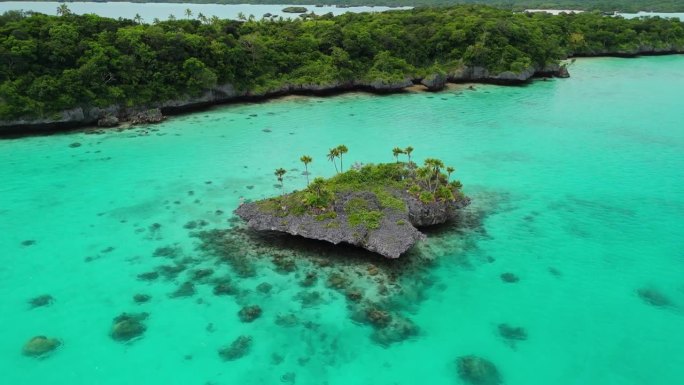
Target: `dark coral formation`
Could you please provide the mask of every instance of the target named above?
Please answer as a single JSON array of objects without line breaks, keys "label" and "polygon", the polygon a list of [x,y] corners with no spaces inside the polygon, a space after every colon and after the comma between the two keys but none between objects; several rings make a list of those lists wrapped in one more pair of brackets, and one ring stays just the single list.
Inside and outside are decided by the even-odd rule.
[{"label": "dark coral formation", "polygon": [[54,299],[51,295],[47,294],[45,294],[33,298],[28,301],[29,303],[30,308],[34,308],[47,306],[51,305],[54,301]]},{"label": "dark coral formation", "polygon": [[246,306],[241,309],[238,313],[239,318],[243,322],[248,323],[252,322],[258,318],[262,315],[262,309],[257,305],[249,305],[251,306]]},{"label": "dark coral formation", "polygon": [[193,296],[196,292],[195,285],[191,282],[185,282],[179,286],[173,293],[172,293],[168,295],[172,298],[186,297]]},{"label": "dark coral formation", "polygon": [[159,276],[159,272],[153,271],[152,272],[148,272],[142,273],[137,275],[137,279],[145,281],[151,281],[156,280]]},{"label": "dark coral formation", "polygon": [[260,293],[265,294],[269,294],[271,291],[273,287],[270,283],[265,282],[261,282],[256,288],[256,290]]},{"label": "dark coral formation", "polygon": [[35,357],[37,358],[44,357],[59,347],[61,343],[58,339],[45,337],[46,336],[37,336],[32,338],[23,346],[22,353],[27,356]]},{"label": "dark coral formation", "polygon": [[667,307],[672,306],[672,301],[666,296],[658,290],[651,287],[641,288],[637,290],[638,296],[646,303],[652,306],[659,307]]},{"label": "dark coral formation", "polygon": [[318,279],[317,273],[314,271],[310,271],[306,273],[305,278],[299,284],[303,287],[310,287],[315,285]]},{"label": "dark coral formation", "polygon": [[205,268],[203,269],[199,269],[192,272],[192,279],[195,280],[201,280],[210,276],[214,274],[214,270],[209,268]]},{"label": "dark coral formation", "polygon": [[515,327],[505,323],[503,323],[498,325],[498,333],[511,347],[515,347],[515,344],[520,341],[525,341],[528,337],[527,333],[525,329],[521,327]]},{"label": "dark coral formation", "polygon": [[151,298],[151,296],[146,294],[135,294],[133,298],[134,302],[138,303],[139,304],[148,302]]},{"label": "dark coral formation", "polygon": [[114,318],[110,336],[115,340],[122,342],[127,342],[143,335],[147,328],[144,322],[148,317],[147,313],[132,314],[122,313],[122,314]]},{"label": "dark coral formation", "polygon": [[457,368],[459,377],[465,382],[474,385],[496,385],[501,384],[502,380],[498,370],[492,362],[486,359],[473,355],[466,356],[460,357],[457,360]]},{"label": "dark coral formation", "polygon": [[213,294],[217,296],[230,295],[234,295],[238,293],[238,289],[233,285],[230,279],[223,279],[215,282],[213,290]]},{"label": "dark coral formation", "polygon": [[219,356],[225,361],[231,361],[236,360],[243,357],[249,353],[251,349],[253,342],[252,337],[243,335],[234,340],[231,344],[225,347],[221,348],[218,352]]},{"label": "dark coral formation", "polygon": [[278,314],[275,321],[276,325],[283,327],[291,327],[295,326],[299,324],[299,320],[295,314],[291,313],[287,314]]},{"label": "dark coral formation", "polygon": [[519,281],[519,277],[513,273],[507,272],[500,275],[501,280],[506,283],[516,283]]}]

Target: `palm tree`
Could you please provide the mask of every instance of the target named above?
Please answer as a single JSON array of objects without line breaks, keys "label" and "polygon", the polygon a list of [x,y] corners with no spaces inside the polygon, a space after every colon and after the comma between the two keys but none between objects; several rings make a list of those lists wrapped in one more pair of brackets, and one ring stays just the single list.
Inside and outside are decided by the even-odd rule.
[{"label": "palm tree", "polygon": [[451,166],[447,167],[446,170],[448,175],[447,178],[447,182],[449,181],[450,177],[450,176],[455,170],[455,168]]},{"label": "palm tree", "polygon": [[208,19],[207,18],[204,14],[200,12],[197,16],[197,19],[204,24],[208,23]]},{"label": "palm tree", "polygon": [[404,153],[404,150],[400,149],[399,147],[395,147],[392,151],[393,152],[393,156],[396,158],[396,162],[399,163],[398,157],[399,155]]},{"label": "palm tree", "polygon": [[309,185],[309,179],[308,164],[312,162],[312,158],[311,157],[307,155],[303,155],[300,159],[300,160],[305,166],[305,173],[307,181],[307,188]]},{"label": "palm tree", "polygon": [[411,154],[414,149],[413,147],[409,146],[403,150],[406,155],[407,153],[408,159],[408,163],[410,166],[411,162]]},{"label": "palm tree", "polygon": [[435,158],[429,158],[424,161],[424,165],[432,170],[433,174],[439,174],[440,170],[444,167],[444,163],[440,160]]},{"label": "palm tree", "polygon": [[311,183],[309,186],[309,189],[315,191],[318,197],[320,199],[322,192],[325,182],[324,179],[320,177],[316,177]]},{"label": "palm tree", "polygon": [[188,19],[192,16],[192,12],[191,9],[187,8],[185,11],[186,18]]},{"label": "palm tree", "polygon": [[343,169],[342,156],[348,152],[348,148],[344,145],[339,145],[336,149],[338,150],[340,161],[340,172],[343,172]]},{"label": "palm tree", "polygon": [[66,16],[71,14],[72,13],[71,11],[66,4],[60,4],[57,8],[57,15],[62,16]]},{"label": "palm tree", "polygon": [[329,150],[329,154],[327,155],[328,161],[329,159],[333,163],[335,167],[336,173],[340,173],[339,172],[336,165],[335,158],[337,158],[340,154],[339,155],[339,151],[337,148],[333,148]]},{"label": "palm tree", "polygon": [[160,19],[155,17],[153,20],[153,24],[157,24],[160,23]]},{"label": "palm tree", "polygon": [[427,167],[423,168],[418,168],[416,172],[419,179],[420,179],[426,182],[429,191],[430,189],[431,191],[430,184],[430,173],[429,169]]},{"label": "palm tree", "polygon": [[176,19],[175,15],[171,14],[170,14],[167,19],[170,21],[175,21]]},{"label": "palm tree", "polygon": [[283,176],[285,175],[287,171],[286,170],[282,168],[279,168],[275,170],[274,174],[277,178],[277,179],[280,184],[282,193],[281,195],[283,196],[285,195],[284,190]]},{"label": "palm tree", "polygon": [[143,20],[141,16],[140,15],[136,13],[135,18],[134,16],[134,21],[138,24],[142,24],[142,20]]},{"label": "palm tree", "polygon": [[237,15],[238,20],[242,20],[242,21],[246,20],[245,14],[243,12],[239,12]]},{"label": "palm tree", "polygon": [[430,175],[428,183],[429,183],[429,188],[432,193],[432,187],[430,181],[433,179],[438,179],[440,174],[440,170],[444,167],[444,163],[441,160],[433,158],[429,158],[424,161],[425,168],[429,171]]}]

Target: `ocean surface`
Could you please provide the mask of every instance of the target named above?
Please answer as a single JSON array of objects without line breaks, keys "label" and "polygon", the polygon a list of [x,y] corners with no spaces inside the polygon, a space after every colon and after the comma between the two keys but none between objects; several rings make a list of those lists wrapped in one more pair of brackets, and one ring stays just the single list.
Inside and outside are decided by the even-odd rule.
[{"label": "ocean surface", "polygon": [[[193,13],[193,19],[200,13],[209,18],[215,16],[222,18],[237,19],[240,12],[247,17],[254,15],[258,20],[266,13],[287,18],[299,17],[299,14],[285,13],[281,10],[294,5],[260,4],[206,4],[184,3],[144,3],[110,2],[101,3],[95,2],[70,2],[65,3],[73,13],[80,14],[93,13],[102,16],[115,18],[119,17],[133,19],[137,13],[143,18],[143,22],[151,23],[155,17],[165,21],[171,14],[178,19],[186,18],[185,9],[190,9]],[[0,3],[0,13],[10,10],[21,10],[38,12],[55,16],[57,8],[62,3],[56,2],[9,1]],[[329,13],[337,15],[349,12],[357,13],[362,12],[380,12],[392,9],[405,9],[409,7],[364,6],[343,8],[332,6],[298,5],[307,8],[308,12],[313,12],[318,15]]]},{"label": "ocean surface", "polygon": [[[329,98],[293,97],[257,104],[232,105],[172,118],[156,126],[0,140],[0,326],[0,365],[4,384],[198,384],[465,384],[455,364],[460,357],[476,354],[495,365],[504,384],[672,385],[684,378],[684,123],[684,55],[630,59],[581,59],[570,67],[572,78],[536,82],[526,87],[459,86],[440,93],[409,93],[378,97],[357,92]],[[237,235],[241,224],[230,214],[242,200],[263,198],[279,193],[272,170],[286,167],[285,190],[300,189],[306,184],[298,158],[305,153],[315,158],[309,169],[315,176],[330,176],[336,171],[325,158],[327,149],[340,143],[350,148],[344,164],[393,161],[392,147],[413,145],[415,161],[435,156],[452,165],[473,201],[460,222],[434,231],[414,251],[391,263],[353,248],[329,249],[318,243],[242,244]],[[115,316],[147,312],[144,334],[125,343],[111,338]],[[22,355],[22,346],[35,335],[59,338],[61,346],[41,359]],[[378,306],[408,327],[389,330],[358,316],[359,306]],[[350,299],[349,290],[330,287],[333,273],[353,282],[362,299]],[[241,307],[258,304],[262,315],[248,323],[238,316]],[[30,299],[49,294],[53,301],[32,307]],[[229,295],[216,291],[217,281],[232,286]],[[239,339],[228,358],[218,352]],[[514,335],[499,332],[502,324],[517,329]],[[135,303],[135,294],[150,295],[149,302]],[[374,290],[383,286],[390,289],[383,299]],[[145,272],[159,272],[157,279],[138,277]],[[220,252],[225,238],[233,245]],[[319,277],[304,284],[307,273]],[[366,280],[379,269],[376,281]]]}]

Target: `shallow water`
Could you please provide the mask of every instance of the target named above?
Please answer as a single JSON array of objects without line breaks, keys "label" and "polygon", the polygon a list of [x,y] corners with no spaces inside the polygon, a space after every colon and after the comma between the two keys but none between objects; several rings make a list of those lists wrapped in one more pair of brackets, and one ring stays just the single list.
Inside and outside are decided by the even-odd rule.
[{"label": "shallow water", "polygon": [[[475,92],[457,88],[437,94],[418,93],[377,97],[357,93],[328,98],[292,98],[260,104],[227,106],[171,119],[160,125],[94,135],[76,133],[0,141],[0,226],[0,290],[0,360],[6,384],[274,384],[460,384],[454,360],[471,353],[493,361],[506,384],[675,384],[684,376],[684,109],[684,56],[635,59],[580,59],[571,67],[572,79],[537,82],[527,87],[476,86]],[[373,327],[350,319],[349,303],[340,292],[326,288],[323,276],[313,289],[321,295],[313,304],[300,301],[304,260],[296,273],[277,273],[267,261],[255,262],[256,276],[241,278],[228,264],[201,250],[188,221],[206,220],[205,230],[231,228],[230,213],[242,199],[257,199],[278,193],[271,170],[281,166],[289,170],[284,185],[289,190],[305,185],[298,158],[305,153],[314,157],[310,170],[316,175],[331,176],[335,169],[323,157],[329,147],[342,143],[350,148],[344,163],[392,161],[392,147],[413,145],[415,160],[434,155],[453,165],[474,203],[468,212],[479,218],[474,224],[440,231],[407,258],[438,254],[436,261],[404,275],[403,291],[394,298],[392,311],[413,321],[420,334],[385,347],[372,340]],[[194,297],[168,297],[196,268],[212,267],[215,276],[229,276],[242,292],[240,296],[213,296],[211,285],[198,283]],[[115,342],[109,335],[113,318],[125,311],[150,313],[145,336],[129,343]],[[135,277],[172,261],[154,254],[157,247],[177,246],[190,267],[175,278],[144,282]],[[22,356],[22,344],[35,335],[58,337],[64,344],[44,360]],[[216,352],[241,335],[252,336],[253,347],[243,358],[226,362]],[[527,340],[513,342],[500,338],[498,324],[525,328]],[[260,304],[264,315],[249,324],[236,316],[242,305]],[[657,307],[639,296],[638,290],[658,293],[671,304]],[[56,300],[49,306],[31,309],[27,300],[48,293]],[[277,315],[294,313],[301,322],[289,328],[276,324]],[[138,292],[153,296],[149,303],[136,304],[131,297]],[[255,287],[264,281],[274,285],[269,295],[260,293]],[[517,283],[505,283],[499,275],[509,272],[520,278]]]},{"label": "shallow water", "polygon": [[[184,3],[139,3],[117,2],[68,2],[68,6],[71,11],[77,14],[93,13],[102,16],[116,18],[120,17],[132,19],[138,14],[143,18],[143,22],[151,23],[156,18],[165,20],[171,15],[178,19],[186,18],[185,9],[191,9],[194,18],[200,13],[209,18],[215,16],[222,18],[237,19],[241,12],[246,17],[253,15],[258,19],[267,13],[285,18],[296,18],[300,15],[282,12],[283,9],[293,5],[265,4],[206,4]],[[17,10],[32,11],[51,15],[55,15],[60,2],[26,1],[9,1],[0,3],[0,13],[11,10]],[[313,12],[318,15],[329,13],[338,15],[349,12],[355,13],[366,12],[380,12],[392,9],[403,9],[408,7],[365,6],[342,8],[331,6],[299,5],[307,8],[308,12]]]}]

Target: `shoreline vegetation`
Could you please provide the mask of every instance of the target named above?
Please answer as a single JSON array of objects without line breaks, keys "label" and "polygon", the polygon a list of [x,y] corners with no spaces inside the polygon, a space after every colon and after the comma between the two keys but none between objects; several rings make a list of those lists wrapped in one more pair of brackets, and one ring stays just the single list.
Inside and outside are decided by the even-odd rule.
[{"label": "shoreline vegetation", "polygon": [[284,182],[285,169],[279,168],[274,171],[280,190],[279,196],[242,204],[234,211],[252,229],[257,231],[280,232],[315,240],[327,241],[335,245],[345,243],[363,248],[391,259],[398,258],[426,236],[418,228],[442,224],[455,218],[460,210],[469,205],[470,199],[463,194],[461,181],[451,179],[456,169],[435,158],[425,158],[422,168],[412,161],[413,147],[391,149],[396,162],[364,165],[356,162],[345,172],[343,160],[349,150],[344,144],[330,149],[327,159],[333,163],[337,174],[327,179],[319,177],[309,178],[308,166],[314,159],[308,155],[304,155],[299,159],[305,166],[306,189],[286,193]]},{"label": "shoreline vegetation", "polygon": [[[473,5],[486,5],[514,11],[523,11],[527,9],[572,10],[635,13],[642,11],[657,12],[684,12],[684,3],[678,0],[517,0],[513,1],[507,0],[309,0],[305,1],[293,0],[162,0],[106,0],[108,2],[155,3],[220,4],[232,5],[243,4],[266,5],[293,5],[334,6],[341,8],[364,6],[413,7],[438,6]],[[86,2],[104,2],[104,0],[80,0]],[[21,1],[55,1],[53,0],[17,0]]]},{"label": "shoreline vegetation", "polygon": [[517,13],[485,6],[457,6],[445,8],[423,8],[375,13],[345,14],[340,16],[307,14],[293,20],[276,18],[225,20],[195,15],[188,9],[185,19],[173,19],[146,24],[139,20],[113,19],[92,15],[73,15],[65,4],[59,8],[60,17],[9,11],[0,17],[0,87],[0,135],[22,135],[51,132],[92,125],[112,127],[122,123],[151,123],[161,121],[165,114],[177,114],[224,103],[257,101],[291,94],[326,95],[352,91],[394,93],[422,84],[429,91],[440,91],[448,83],[492,83],[512,86],[527,83],[534,77],[568,77],[565,59],[576,57],[611,56],[627,57],[684,53],[684,22],[663,18],[626,19],[589,12],[574,14]]}]

